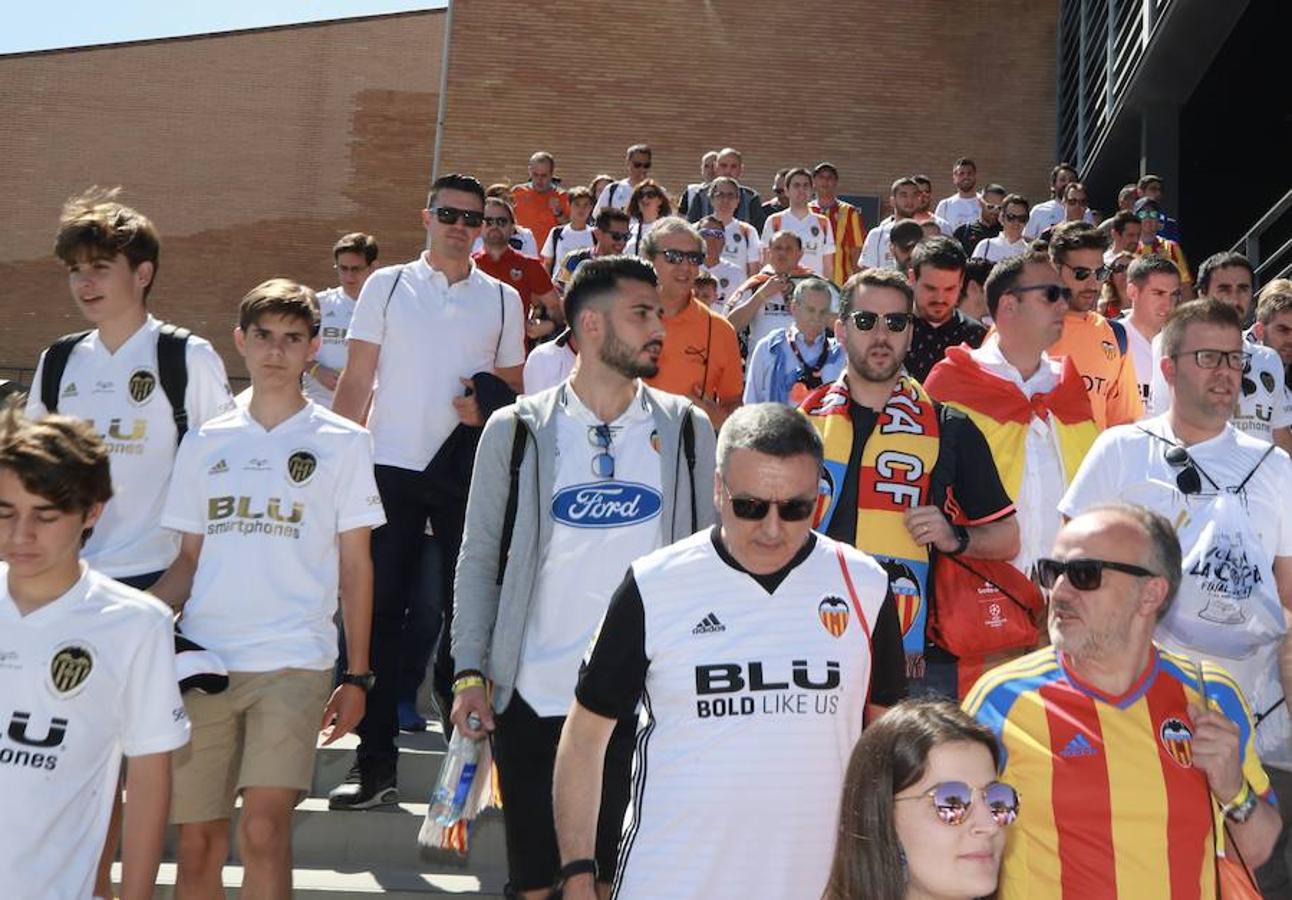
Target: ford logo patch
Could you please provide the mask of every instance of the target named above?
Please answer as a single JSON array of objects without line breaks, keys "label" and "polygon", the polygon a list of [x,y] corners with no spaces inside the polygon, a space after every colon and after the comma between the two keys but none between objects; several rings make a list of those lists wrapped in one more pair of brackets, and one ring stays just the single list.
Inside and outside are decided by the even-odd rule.
[{"label": "ford logo patch", "polygon": [[643,484],[618,481],[601,482],[573,485],[558,492],[552,501],[552,514],[557,521],[575,528],[610,528],[646,522],[660,514],[662,499],[659,492]]}]

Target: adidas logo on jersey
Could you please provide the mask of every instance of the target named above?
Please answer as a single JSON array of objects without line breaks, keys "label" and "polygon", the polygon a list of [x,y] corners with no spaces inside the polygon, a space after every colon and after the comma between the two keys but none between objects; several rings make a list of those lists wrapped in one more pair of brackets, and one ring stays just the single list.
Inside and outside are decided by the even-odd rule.
[{"label": "adidas logo on jersey", "polygon": [[75,382],[70,382],[63,390],[61,394],[61,398],[78,397],[78,391]]},{"label": "adidas logo on jersey", "polygon": [[1083,734],[1078,733],[1066,744],[1060,752],[1060,756],[1070,759],[1086,756],[1092,756],[1097,755],[1098,751],[1094,748]]},{"label": "adidas logo on jersey", "polygon": [[711,612],[693,628],[692,633],[697,635],[702,634],[721,632],[726,630],[725,626],[718,619],[715,614]]},{"label": "adidas logo on jersey", "polygon": [[213,475],[228,473],[229,468],[225,460],[221,459],[208,469],[208,474]]}]

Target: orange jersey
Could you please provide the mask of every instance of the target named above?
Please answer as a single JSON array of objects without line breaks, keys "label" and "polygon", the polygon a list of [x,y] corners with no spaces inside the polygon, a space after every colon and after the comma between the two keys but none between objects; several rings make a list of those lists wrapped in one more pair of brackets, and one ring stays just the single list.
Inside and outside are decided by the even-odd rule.
[{"label": "orange jersey", "polygon": [[1139,244],[1136,250],[1136,255],[1160,255],[1174,263],[1179,271],[1182,282],[1192,285],[1192,280],[1188,265],[1180,245],[1175,241],[1158,237],[1153,245]]},{"label": "orange jersey", "polygon": [[1052,357],[1070,356],[1085,382],[1096,424],[1100,430],[1116,425],[1131,423],[1140,419],[1144,412],[1133,362],[1128,352],[1123,352],[1112,327],[1104,317],[1095,312],[1082,313],[1070,312],[1066,315],[1062,337],[1046,351]]},{"label": "orange jersey", "polygon": [[[1195,662],[1154,647],[1145,671],[1122,697],[1106,696],[1076,679],[1054,647],[1047,647],[986,673],[969,693],[964,708],[996,734],[1002,757],[1002,778],[1020,793],[1020,817],[1009,827],[1000,878],[999,900],[1209,900],[1215,896],[1212,798],[1203,772],[1193,764],[1190,704],[1202,705]],[[1238,726],[1243,774],[1263,802],[1275,802],[1269,781],[1255,753],[1253,722],[1239,687],[1225,671],[1205,663],[1205,686],[1210,705]]]},{"label": "orange jersey", "polygon": [[837,201],[828,211],[821,208],[815,200],[809,203],[809,208],[814,212],[825,216],[830,222],[834,233],[836,248],[834,259],[833,273],[826,273],[834,283],[841,286],[858,270],[858,260],[865,240],[866,230],[862,213],[858,208],[841,200]]},{"label": "orange jersey", "polygon": [[700,388],[707,397],[717,396],[722,403],[738,400],[743,392],[743,373],[738,341],[734,330],[728,321],[693,297],[679,315],[664,318],[665,335],[663,351],[660,356],[658,374],[645,380],[652,387],[684,396],[691,396]]},{"label": "orange jersey", "polygon": [[512,191],[514,200],[514,213],[516,222],[528,228],[533,232],[536,245],[540,248],[544,246],[548,233],[558,224],[556,210],[560,211],[563,218],[568,221],[570,213],[570,205],[567,195],[562,191],[554,187],[547,192],[539,193],[528,183],[515,186]]}]

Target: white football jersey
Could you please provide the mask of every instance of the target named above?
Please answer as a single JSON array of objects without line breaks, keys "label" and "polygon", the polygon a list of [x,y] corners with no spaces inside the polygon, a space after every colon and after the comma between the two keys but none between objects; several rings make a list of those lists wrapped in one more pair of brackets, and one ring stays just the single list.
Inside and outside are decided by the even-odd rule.
[{"label": "white football jersey", "polygon": [[[319,336],[321,345],[315,359],[322,365],[338,371],[344,369],[347,361],[347,339],[350,323],[357,301],[347,296],[341,287],[333,287],[317,294],[321,317]],[[333,392],[307,373],[304,377],[303,384],[306,395],[315,402],[330,409],[333,401]]]}]

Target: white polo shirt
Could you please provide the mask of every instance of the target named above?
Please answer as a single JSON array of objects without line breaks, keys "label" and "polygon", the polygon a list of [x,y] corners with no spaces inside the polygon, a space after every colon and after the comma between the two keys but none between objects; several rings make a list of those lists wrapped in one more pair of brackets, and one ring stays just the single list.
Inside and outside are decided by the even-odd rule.
[{"label": "white polo shirt", "polygon": [[939,201],[935,209],[935,215],[948,223],[953,232],[960,227],[978,220],[981,212],[980,199],[977,195],[967,198],[962,197],[957,193]]},{"label": "white polo shirt", "polygon": [[207,423],[183,442],[162,521],[166,528],[204,536],[191,594],[179,623],[182,632],[217,655],[230,670],[253,672],[286,668],[327,669],[338,655],[335,624],[339,571],[338,534],[357,528],[379,526],[386,521],[374,479],[370,436],[364,428],[310,401],[296,414],[267,432],[245,409],[237,409]]},{"label": "white polo shirt", "polygon": [[64,595],[26,616],[20,614],[8,591],[9,567],[0,561],[0,765],[0,835],[0,896],[17,900],[90,897],[118,783],[121,758],[168,752],[189,742],[189,724],[177,686],[171,611],[158,601],[84,566],[80,580]]},{"label": "white polo shirt", "polygon": [[578,357],[566,342],[559,344],[554,340],[540,344],[532,350],[526,360],[523,371],[524,394],[531,395],[555,386],[566,379],[573,370]]},{"label": "white polo shirt", "polygon": [[747,273],[750,266],[759,267],[762,262],[762,245],[757,230],[751,225],[741,220],[734,219],[724,227],[726,241],[721,258],[734,264]]},{"label": "white polo shirt", "polygon": [[802,242],[803,253],[800,264],[803,268],[808,269],[825,278],[831,278],[833,273],[825,270],[825,257],[835,252],[835,242],[831,222],[825,215],[809,212],[802,218],[796,217],[790,209],[768,216],[763,228],[762,243],[767,246],[778,232],[787,231],[796,234]]},{"label": "white polo shirt", "polygon": [[432,269],[425,253],[410,263],[380,269],[366,281],[351,322],[349,338],[380,345],[376,384],[368,425],[373,434],[375,463],[418,471],[424,470],[460,421],[451,400],[463,394],[462,378],[524,363],[524,311],[518,292],[479,270],[473,262],[468,277],[450,286],[442,272]]},{"label": "white polo shirt", "polygon": [[[317,294],[321,317],[319,336],[320,348],[315,358],[322,365],[338,371],[345,368],[347,357],[347,339],[349,327],[357,301],[349,297],[340,286],[327,289]],[[307,397],[325,407],[332,408],[333,392],[307,373],[302,382]]]},{"label": "white polo shirt", "polygon": [[[74,346],[61,381],[58,413],[88,420],[105,442],[109,453],[114,493],[83,551],[82,558],[97,570],[114,577],[136,576],[165,570],[178,554],[178,540],[160,526],[159,521],[177,447],[177,435],[172,410],[159,380],[156,338],[163,323],[149,314],[144,325],[112,354],[105,348],[96,329]],[[185,397],[190,433],[207,420],[233,407],[233,400],[222,361],[208,341],[193,335],[186,343],[187,387]],[[30,418],[41,418],[48,413],[36,388],[29,394],[26,411]],[[43,353],[32,384],[40,385],[45,358]]]}]

